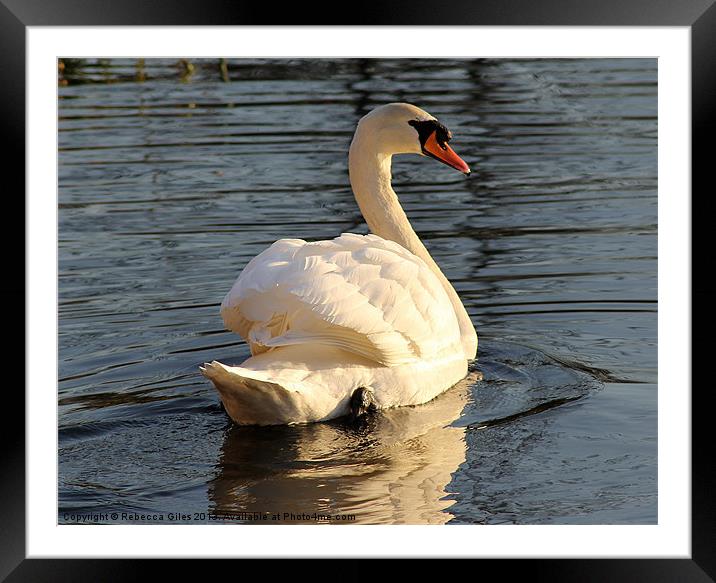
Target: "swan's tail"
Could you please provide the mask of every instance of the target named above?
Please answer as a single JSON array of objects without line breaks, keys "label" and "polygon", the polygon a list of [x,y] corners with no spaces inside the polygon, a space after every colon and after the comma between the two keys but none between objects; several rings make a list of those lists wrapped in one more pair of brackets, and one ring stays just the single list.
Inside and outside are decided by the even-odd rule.
[{"label": "swan's tail", "polygon": [[218,391],[227,412],[236,423],[244,425],[276,425],[318,420],[325,415],[320,411],[314,411],[306,402],[301,391],[260,377],[265,376],[262,372],[241,367],[227,366],[215,360],[200,367],[201,373],[212,382]]}]

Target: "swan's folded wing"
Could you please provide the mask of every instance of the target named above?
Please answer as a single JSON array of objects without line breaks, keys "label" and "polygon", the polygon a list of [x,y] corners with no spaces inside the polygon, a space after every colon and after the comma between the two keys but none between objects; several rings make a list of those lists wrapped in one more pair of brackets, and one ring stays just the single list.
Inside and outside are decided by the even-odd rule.
[{"label": "swan's folded wing", "polygon": [[397,244],[373,235],[344,234],[334,240],[309,243],[299,240],[280,240],[252,260],[246,267],[224,300],[221,311],[227,327],[243,336],[249,343],[254,354],[279,346],[296,344],[337,346],[388,367],[454,350],[459,344],[459,329],[452,305],[440,283],[423,261]]}]

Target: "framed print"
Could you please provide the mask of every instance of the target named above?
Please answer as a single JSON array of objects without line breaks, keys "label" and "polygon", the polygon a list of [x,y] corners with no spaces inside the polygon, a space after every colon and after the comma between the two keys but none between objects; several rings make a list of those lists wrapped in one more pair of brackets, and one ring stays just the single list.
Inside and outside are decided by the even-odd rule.
[{"label": "framed print", "polygon": [[[146,558],[483,558],[501,572],[527,569],[566,580],[713,580],[712,441],[704,430],[708,404],[691,380],[691,301],[698,309],[712,290],[705,274],[691,292],[692,251],[710,248],[698,230],[692,246],[691,205],[711,198],[690,196],[706,175],[704,140],[712,128],[714,6],[705,1],[659,10],[640,2],[588,5],[568,13],[557,3],[444,9],[379,10],[350,25],[266,21],[268,10],[186,3],[181,11],[127,4],[102,11],[78,4],[4,3],[0,8],[7,79],[3,100],[9,164],[25,190],[26,242],[26,427],[6,437],[5,512],[3,575],[10,581],[134,576]],[[20,302],[19,277],[11,276],[8,298]]]}]

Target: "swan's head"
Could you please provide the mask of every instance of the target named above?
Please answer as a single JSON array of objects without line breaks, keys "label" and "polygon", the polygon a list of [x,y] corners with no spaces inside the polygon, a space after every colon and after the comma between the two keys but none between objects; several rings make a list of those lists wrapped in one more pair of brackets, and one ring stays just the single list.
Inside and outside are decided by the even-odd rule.
[{"label": "swan's head", "polygon": [[434,117],[416,106],[406,103],[391,103],[374,109],[360,120],[358,129],[373,136],[382,151],[389,154],[415,153],[431,157],[452,167],[467,175],[470,175],[470,167],[447,145],[453,134]]}]

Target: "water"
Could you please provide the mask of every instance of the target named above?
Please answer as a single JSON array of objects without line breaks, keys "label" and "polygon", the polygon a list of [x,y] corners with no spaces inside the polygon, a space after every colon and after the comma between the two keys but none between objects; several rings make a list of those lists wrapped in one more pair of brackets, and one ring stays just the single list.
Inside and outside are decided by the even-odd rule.
[{"label": "water", "polygon": [[[441,60],[229,61],[223,73],[217,61],[192,61],[184,66],[168,60],[67,62],[59,87],[59,523],[78,522],[89,513],[119,513],[117,520],[95,516],[100,522],[128,522],[120,513],[153,514],[146,522],[219,522],[252,522],[252,512],[294,513],[282,523],[315,522],[312,513],[337,516],[333,523],[532,523],[652,524],[657,522],[657,71],[655,59]],[[367,232],[347,181],[347,150],[357,119],[376,105],[395,100],[413,102],[440,118],[454,133],[453,147],[475,171],[469,179],[432,160],[403,155],[394,161],[393,184],[415,228],[464,301],[479,333],[479,358],[470,377],[427,405],[381,412],[358,427],[341,420],[304,426],[260,428],[232,426],[212,385],[199,374],[198,365],[210,359],[237,364],[249,355],[247,345],[223,328],[217,307],[245,263],[278,238],[327,239],[346,231]]]}]

